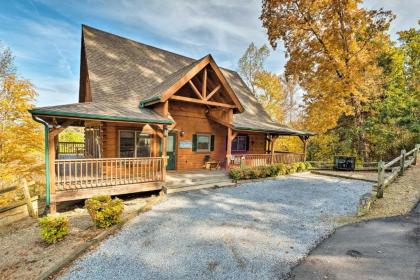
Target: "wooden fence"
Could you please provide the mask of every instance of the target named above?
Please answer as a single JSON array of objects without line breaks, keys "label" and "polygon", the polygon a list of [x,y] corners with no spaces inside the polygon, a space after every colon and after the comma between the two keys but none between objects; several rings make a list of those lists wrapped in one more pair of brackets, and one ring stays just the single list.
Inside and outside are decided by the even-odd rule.
[{"label": "wooden fence", "polygon": [[0,225],[5,225],[16,221],[29,215],[30,216],[35,218],[38,217],[38,196],[31,197],[30,192],[28,188],[36,184],[34,180],[29,182],[23,178],[7,186],[0,189],[0,195],[2,195],[11,192],[22,191],[23,195],[23,200],[7,204],[0,207]]},{"label": "wooden fence", "polygon": [[300,162],[304,161],[304,153],[295,153],[281,152],[283,153],[267,154],[253,154],[233,155],[231,159],[231,166],[246,166],[250,167],[267,166],[267,165],[281,163],[288,164],[296,162]]},{"label": "wooden fence", "polygon": [[164,164],[162,157],[147,157],[143,158],[112,158],[90,159],[60,160],[55,160],[55,171],[56,175],[55,182],[56,191],[84,189],[98,187],[103,187],[141,183],[163,181]]},{"label": "wooden fence", "polygon": [[[417,144],[410,152],[406,152],[406,150],[402,150],[400,156],[394,159],[387,163],[380,161],[378,164],[378,175],[377,193],[376,195],[378,199],[383,197],[384,188],[396,179],[396,176],[403,175],[405,170],[411,165],[415,165],[417,161],[417,156],[418,158],[420,148],[420,144]],[[385,177],[385,171],[389,169],[393,170],[389,176]]]}]

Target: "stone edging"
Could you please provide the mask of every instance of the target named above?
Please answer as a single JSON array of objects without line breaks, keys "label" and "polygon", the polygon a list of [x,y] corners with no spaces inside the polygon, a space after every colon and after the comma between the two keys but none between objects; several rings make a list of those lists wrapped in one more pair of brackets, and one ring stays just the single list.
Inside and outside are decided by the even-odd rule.
[{"label": "stone edging", "polygon": [[146,212],[152,209],[152,207],[164,199],[166,195],[162,190],[159,195],[147,202],[143,207],[138,210],[128,214],[116,225],[110,228],[105,230],[96,236],[82,244],[66,256],[62,258],[62,260],[51,268],[40,275],[35,279],[40,280],[44,280],[51,279],[51,276],[55,275],[61,271],[65,267],[71,263],[95,245],[99,244],[102,241],[119,230],[129,221],[141,213]]}]

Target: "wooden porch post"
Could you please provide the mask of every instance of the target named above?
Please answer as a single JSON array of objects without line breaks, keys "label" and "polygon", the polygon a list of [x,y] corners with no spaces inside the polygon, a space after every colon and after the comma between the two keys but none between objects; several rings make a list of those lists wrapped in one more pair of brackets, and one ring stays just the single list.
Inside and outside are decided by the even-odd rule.
[{"label": "wooden porch post", "polygon": [[300,139],[303,143],[304,160],[305,162],[307,158],[307,140],[310,138],[307,136],[299,136]]},{"label": "wooden porch post", "polygon": [[50,187],[50,211],[51,215],[56,213],[56,208],[55,187],[55,169],[56,147],[55,143],[56,144],[58,137],[58,131],[52,130],[49,134],[48,140],[49,150],[49,165]]},{"label": "wooden porch post", "polygon": [[228,126],[227,129],[227,141],[226,158],[226,169],[229,169],[230,167],[231,154],[232,138],[232,131],[231,127]]},{"label": "wooden porch post", "polygon": [[270,163],[273,164],[274,162],[274,150],[275,148],[274,149],[275,140],[278,138],[276,137],[272,135],[271,134],[270,150],[271,155],[270,159]]},{"label": "wooden porch post", "polygon": [[167,136],[168,131],[167,131],[168,129],[166,125],[163,125],[163,137],[161,138],[162,140],[162,156],[163,160],[162,173],[162,181],[166,181],[166,171],[168,159],[167,158],[167,142],[168,134]]}]

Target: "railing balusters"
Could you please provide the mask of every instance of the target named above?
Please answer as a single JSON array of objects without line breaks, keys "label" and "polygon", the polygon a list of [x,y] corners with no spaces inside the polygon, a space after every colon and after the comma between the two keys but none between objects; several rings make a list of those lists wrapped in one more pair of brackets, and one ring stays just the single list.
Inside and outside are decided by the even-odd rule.
[{"label": "railing balusters", "polygon": [[162,157],[152,157],[150,158],[125,158],[99,159],[55,160],[56,183],[56,190],[61,191],[71,189],[80,189],[120,185],[127,184],[131,184],[156,181],[161,181],[164,167]]},{"label": "railing balusters", "polygon": [[271,160],[273,157],[273,164],[281,163],[288,164],[296,162],[304,161],[304,154],[296,153],[290,153],[282,152],[278,153],[276,152],[273,156],[270,154],[252,154],[234,155],[234,159],[231,160],[231,166],[239,166],[242,161],[238,161],[238,158],[244,158],[243,162],[245,163],[245,166],[254,167],[262,166],[266,166],[271,164]]}]

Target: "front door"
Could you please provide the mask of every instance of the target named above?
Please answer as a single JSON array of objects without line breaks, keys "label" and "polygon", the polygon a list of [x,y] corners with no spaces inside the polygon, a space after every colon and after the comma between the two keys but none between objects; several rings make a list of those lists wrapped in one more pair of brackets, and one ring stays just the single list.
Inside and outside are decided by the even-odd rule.
[{"label": "front door", "polygon": [[168,159],[167,166],[167,170],[173,170],[175,169],[176,151],[176,136],[174,133],[170,133],[167,138],[167,155]]}]

